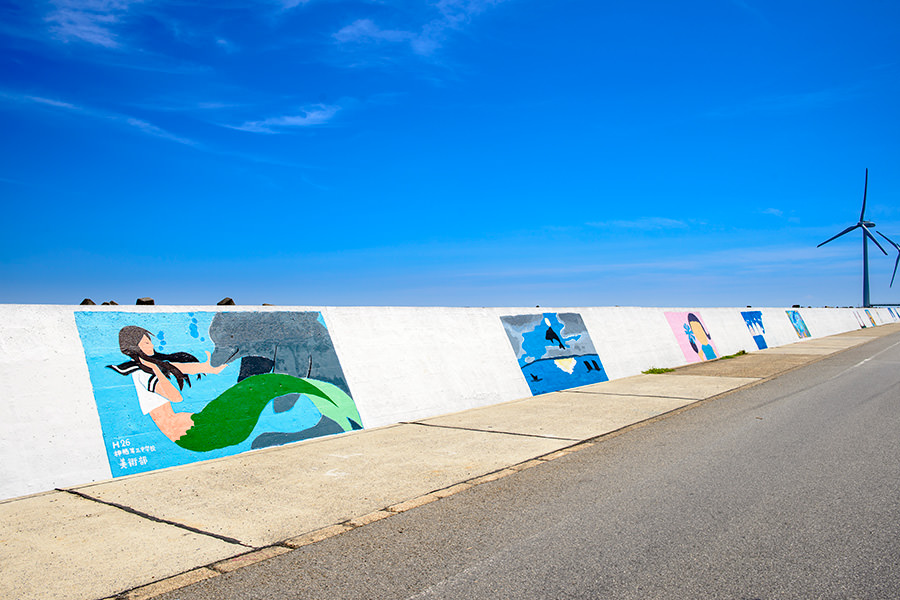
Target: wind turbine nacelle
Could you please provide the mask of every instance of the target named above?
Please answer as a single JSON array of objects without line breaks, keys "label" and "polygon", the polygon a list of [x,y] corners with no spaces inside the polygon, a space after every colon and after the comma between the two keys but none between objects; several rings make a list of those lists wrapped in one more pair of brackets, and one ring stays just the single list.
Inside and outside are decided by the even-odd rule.
[{"label": "wind turbine nacelle", "polygon": [[868,228],[872,228],[876,227],[876,224],[874,222],[868,221],[863,221],[862,224],[863,225]]}]

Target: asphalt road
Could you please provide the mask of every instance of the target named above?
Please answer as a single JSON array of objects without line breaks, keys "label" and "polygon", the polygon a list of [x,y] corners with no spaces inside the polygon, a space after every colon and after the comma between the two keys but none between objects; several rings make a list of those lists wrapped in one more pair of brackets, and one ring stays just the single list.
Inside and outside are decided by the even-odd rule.
[{"label": "asphalt road", "polygon": [[602,440],[592,447],[327,540],[162,596],[167,600],[231,599],[472,598],[732,598],[736,599],[837,598],[900,599],[900,334],[893,334],[778,378]]}]

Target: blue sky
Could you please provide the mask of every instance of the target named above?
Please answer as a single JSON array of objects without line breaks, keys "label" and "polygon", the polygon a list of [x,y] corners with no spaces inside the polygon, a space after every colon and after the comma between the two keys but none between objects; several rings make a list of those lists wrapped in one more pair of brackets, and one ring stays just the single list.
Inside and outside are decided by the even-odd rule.
[{"label": "blue sky", "polygon": [[[0,303],[76,303],[85,297],[128,304],[145,295],[165,304],[212,304],[228,294],[240,304],[338,305],[681,306],[848,305],[861,303],[861,251],[858,231],[817,250],[815,245],[858,220],[866,168],[870,169],[867,217],[900,243],[900,4],[731,0],[605,2],[513,0],[278,0],[198,2],[187,0],[31,0],[0,3],[0,192],[6,217],[0,244]],[[900,302],[900,283],[888,287],[897,252],[885,257],[870,245],[873,301]]]}]

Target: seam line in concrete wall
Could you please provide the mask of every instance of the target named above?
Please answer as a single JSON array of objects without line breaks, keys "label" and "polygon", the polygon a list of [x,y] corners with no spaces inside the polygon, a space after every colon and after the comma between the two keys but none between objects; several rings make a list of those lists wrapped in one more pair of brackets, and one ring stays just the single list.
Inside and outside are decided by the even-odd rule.
[{"label": "seam line in concrete wall", "polygon": [[77,491],[69,489],[57,488],[57,491],[71,494],[86,500],[113,507],[134,515],[157,523],[169,525],[178,528],[194,533],[214,538],[224,542],[252,549],[256,548],[236,539],[210,532],[172,521],[154,516],[124,505],[98,499]]},{"label": "seam line in concrete wall", "polygon": [[497,434],[525,437],[534,438],[577,442],[582,440],[575,438],[570,438],[546,435],[529,434],[517,432],[511,432],[499,430],[492,430],[476,428],[456,426],[442,425],[419,422],[404,422],[401,424],[412,425],[417,425],[427,427],[450,429]]}]

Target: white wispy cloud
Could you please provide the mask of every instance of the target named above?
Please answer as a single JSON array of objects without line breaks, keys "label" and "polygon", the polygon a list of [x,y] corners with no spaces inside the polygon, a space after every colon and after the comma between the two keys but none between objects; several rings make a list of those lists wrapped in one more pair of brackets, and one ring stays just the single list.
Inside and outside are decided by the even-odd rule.
[{"label": "white wispy cloud", "polygon": [[125,122],[130,126],[138,129],[144,133],[151,136],[176,142],[185,145],[194,146],[199,145],[192,140],[179,136],[150,123],[133,117],[118,117],[124,118]]},{"label": "white wispy cloud", "polygon": [[407,44],[414,54],[428,57],[443,45],[449,32],[462,29],[475,16],[506,0],[441,0],[434,5],[438,15],[424,23],[415,31],[382,28],[369,18],[359,19],[341,29],[332,36],[338,43],[348,45],[359,45],[379,43]]},{"label": "white wispy cloud", "polygon": [[617,220],[598,222],[592,222],[585,224],[591,227],[613,229],[634,229],[646,231],[660,230],[686,229],[691,225],[684,221],[663,217],[644,217],[639,219],[629,220]]},{"label": "white wispy cloud", "polygon": [[282,8],[288,10],[296,7],[300,5],[308,3],[311,0],[278,0],[277,4],[280,4]]},{"label": "white wispy cloud", "polygon": [[762,214],[770,215],[778,217],[782,217],[785,213],[781,210],[776,208],[767,208],[761,211]]},{"label": "white wispy cloud", "polygon": [[329,122],[340,110],[340,106],[319,104],[300,109],[299,114],[286,115],[268,118],[256,121],[248,121],[240,125],[225,125],[230,128],[255,133],[264,133],[269,134],[282,133],[288,130],[323,125]]},{"label": "white wispy cloud", "polygon": [[[307,171],[314,173],[322,168],[317,165],[286,160],[281,156],[276,157],[230,150],[205,143],[171,132],[148,121],[125,114],[81,106],[68,102],[55,99],[0,90],[0,105],[17,105],[21,107],[32,107],[31,110],[40,110],[67,113],[77,117],[104,121],[127,130],[131,130],[143,135],[183,145],[205,153],[245,162],[257,163],[289,168],[299,175],[299,179],[311,187],[321,189],[327,189],[301,171]],[[0,176],[0,184],[30,185],[24,182]],[[219,108],[218,104],[208,106],[199,102],[199,108]]]},{"label": "white wispy cloud", "polygon": [[23,96],[23,99],[36,103],[54,107],[72,110],[81,110],[80,108],[70,103],[60,101],[36,96]]},{"label": "white wispy cloud", "polygon": [[[124,114],[80,106],[72,103],[45,97],[7,92],[0,90],[0,103],[39,107],[45,110],[55,110],[94,119],[102,120],[135,130],[142,134],[188,146],[202,152],[257,163],[314,171],[320,168],[314,165],[287,161],[280,157],[276,158],[258,154],[251,154],[222,149],[176,134],[144,120]],[[215,109],[229,105],[199,103],[194,107]],[[321,186],[310,180],[305,175],[300,178],[310,186],[322,188]],[[15,180],[0,178],[0,182],[11,183],[22,183]],[[316,119],[308,116],[310,125]],[[270,119],[274,124],[280,119]]]},{"label": "white wispy cloud", "polygon": [[[628,274],[638,272],[647,275],[659,273],[695,273],[701,265],[704,271],[719,273],[723,270],[736,273],[788,273],[800,271],[857,269],[858,259],[852,252],[839,249],[791,246],[735,247],[722,250],[696,250],[703,245],[698,243],[685,253],[682,247],[674,248],[657,258],[643,256],[636,258],[620,257],[614,262],[605,260],[546,265],[531,263],[527,266],[511,266],[499,270],[487,267],[468,268],[464,275],[468,277],[503,278],[525,277],[536,278],[566,275]],[[602,256],[602,251],[594,253]]]},{"label": "white wispy cloud", "polygon": [[28,105],[38,105],[53,110],[58,110],[80,115],[86,117],[103,120],[124,125],[130,128],[134,128],[147,135],[194,147],[201,146],[198,142],[175,134],[146,121],[118,113],[82,106],[59,100],[30,95],[0,92],[0,101]]},{"label": "white wispy cloud", "polygon": [[158,95],[146,97],[137,102],[128,103],[128,107],[144,111],[163,112],[176,112],[198,116],[220,111],[229,111],[248,108],[252,105],[247,103],[202,99],[200,94],[180,93],[163,93]]},{"label": "white wispy cloud", "polygon": [[221,48],[225,51],[229,53],[237,52],[238,48],[235,44],[228,40],[223,38],[217,38],[215,41],[216,45]]},{"label": "white wispy cloud", "polygon": [[52,10],[45,16],[45,21],[50,24],[50,32],[58,39],[64,42],[79,41],[114,49],[120,45],[113,27],[122,21],[131,6],[143,0],[51,0]]},{"label": "white wispy cloud", "polygon": [[436,19],[431,22],[451,27],[459,27],[465,24],[473,17],[505,1],[506,0],[440,0],[436,5],[441,14],[440,18]]},{"label": "white wispy cloud", "polygon": [[359,19],[341,29],[332,36],[340,43],[363,43],[375,41],[396,42],[404,42],[410,40],[415,37],[414,33],[406,31],[380,29],[371,19]]},{"label": "white wispy cloud", "polygon": [[432,20],[423,27],[421,34],[414,39],[412,45],[413,51],[421,55],[429,55],[442,46],[449,32],[461,30],[474,17],[506,0],[440,0],[436,6],[441,16]]}]

